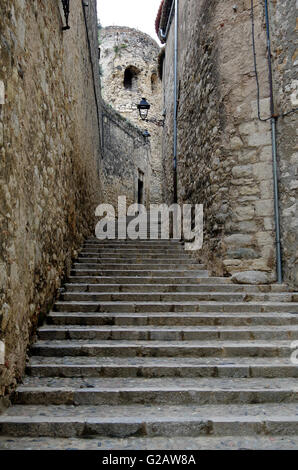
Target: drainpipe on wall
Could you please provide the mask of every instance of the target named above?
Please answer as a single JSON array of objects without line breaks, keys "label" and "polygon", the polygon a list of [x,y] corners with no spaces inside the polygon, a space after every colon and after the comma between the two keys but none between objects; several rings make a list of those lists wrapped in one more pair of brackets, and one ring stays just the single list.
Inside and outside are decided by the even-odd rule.
[{"label": "drainpipe on wall", "polygon": [[281,243],[280,230],[280,220],[279,201],[278,178],[277,149],[276,129],[277,119],[275,113],[274,105],[273,86],[273,80],[271,56],[271,45],[270,32],[269,15],[268,0],[265,0],[266,31],[267,37],[268,66],[269,70],[270,101],[271,124],[272,142],[273,177],[274,189],[274,203],[275,219],[276,241],[276,259],[277,281],[278,283],[282,283],[283,279],[282,268]]}]

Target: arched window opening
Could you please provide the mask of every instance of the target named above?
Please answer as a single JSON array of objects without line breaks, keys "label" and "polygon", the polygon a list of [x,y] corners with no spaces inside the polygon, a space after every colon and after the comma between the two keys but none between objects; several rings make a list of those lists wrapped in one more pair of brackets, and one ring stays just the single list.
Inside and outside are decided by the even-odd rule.
[{"label": "arched window opening", "polygon": [[138,76],[140,72],[137,68],[133,66],[130,66],[125,69],[124,76],[124,88],[131,91],[135,91],[137,90],[138,80]]}]

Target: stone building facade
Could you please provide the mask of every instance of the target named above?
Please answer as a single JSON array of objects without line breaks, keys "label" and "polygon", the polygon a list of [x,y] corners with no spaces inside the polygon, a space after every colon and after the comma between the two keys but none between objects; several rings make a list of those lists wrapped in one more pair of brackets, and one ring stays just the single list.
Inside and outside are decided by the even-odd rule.
[{"label": "stone building facade", "polygon": [[118,196],[126,195],[127,206],[137,202],[148,206],[150,199],[151,169],[151,152],[150,145],[144,137],[142,131],[131,123],[109,105],[103,102],[101,107],[102,137],[102,151],[103,155],[102,166],[102,181],[103,193],[102,198],[105,203],[112,204],[116,210],[118,206]]},{"label": "stone building facade", "polygon": [[[152,171],[150,185],[150,202],[155,203],[161,202],[162,175],[161,152],[161,142],[162,128],[159,124],[162,120],[162,96],[161,83],[158,73],[158,57],[160,49],[157,43],[148,35],[137,30],[126,27],[111,26],[100,30],[100,62],[102,73],[102,93],[103,99],[125,118],[143,131],[147,129],[150,133],[151,153],[151,165]],[[145,96],[151,106],[148,118],[151,122],[142,122],[137,109],[137,105]]]},{"label": "stone building facade", "polygon": [[[280,198],[283,259],[285,280],[292,285],[298,286],[298,206],[297,202],[298,196],[298,147],[297,140],[298,124],[297,113],[292,113],[278,119],[278,134],[277,138],[280,175]],[[273,62],[275,110],[279,114],[283,114],[298,108],[298,77],[297,73],[298,61],[298,47],[297,43],[298,25],[298,1],[285,0],[281,2],[275,1],[270,1],[270,16],[272,29],[271,31]]]},{"label": "stone building facade", "polygon": [[[252,46],[251,0],[232,1],[206,0],[179,0],[178,81],[178,202],[204,203],[205,241],[200,256],[214,274],[232,275],[244,271],[259,271],[261,280],[275,280],[276,267],[271,130],[270,121],[263,122],[258,119],[257,104],[257,93]],[[295,133],[297,128],[297,114],[278,119],[278,145],[280,176],[280,202],[282,219],[284,278],[293,285],[297,285],[297,232],[297,162]],[[295,92],[294,67],[297,53],[294,42],[296,9],[295,1],[281,2],[271,1],[270,5],[272,28],[276,100],[279,104],[279,110],[288,110],[295,106]],[[174,24],[172,20],[166,43],[163,76],[164,105],[166,114],[163,142],[163,157],[165,188],[164,198],[171,202],[173,195],[173,116],[174,92],[173,88]],[[260,92],[260,109],[262,118],[270,117],[270,100],[268,72],[264,1],[254,0],[254,16],[256,51]],[[165,31],[169,16],[172,0],[164,0],[156,26]]]},{"label": "stone building facade", "polygon": [[70,2],[70,30],[62,32],[62,27],[65,21],[61,3],[55,0],[39,1],[11,0],[0,4],[0,88],[3,92],[0,103],[0,344],[5,350],[4,360],[0,365],[0,399],[11,390],[24,371],[27,347],[37,324],[50,309],[61,281],[83,239],[93,231],[95,225],[93,216],[95,208],[102,198],[101,185],[99,174],[101,163],[99,97],[100,98],[98,58],[96,1],[89,1],[85,7],[80,0]]}]

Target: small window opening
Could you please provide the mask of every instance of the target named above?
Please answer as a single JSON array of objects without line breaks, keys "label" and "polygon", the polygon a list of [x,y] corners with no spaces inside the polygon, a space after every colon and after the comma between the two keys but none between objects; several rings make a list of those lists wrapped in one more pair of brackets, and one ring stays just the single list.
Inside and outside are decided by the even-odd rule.
[{"label": "small window opening", "polygon": [[136,67],[130,66],[125,69],[124,76],[124,87],[125,89],[133,91],[137,91],[138,80],[138,76],[140,72]]}]

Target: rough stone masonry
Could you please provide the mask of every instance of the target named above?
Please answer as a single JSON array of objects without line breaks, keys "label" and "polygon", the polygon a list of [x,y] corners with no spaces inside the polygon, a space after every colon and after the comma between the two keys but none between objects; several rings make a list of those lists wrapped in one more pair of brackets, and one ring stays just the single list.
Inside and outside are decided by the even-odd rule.
[{"label": "rough stone masonry", "polygon": [[[151,162],[151,171],[148,197],[151,203],[162,203],[162,156],[161,147],[162,127],[157,124],[163,120],[162,111],[162,96],[161,81],[158,74],[158,57],[160,49],[156,41],[146,34],[138,30],[126,27],[112,26],[100,30],[100,40],[101,56],[100,61],[102,72],[102,94],[105,101],[109,104],[122,116],[142,130],[146,129],[150,132]],[[151,106],[149,113],[149,122],[143,122],[138,114],[137,105],[142,97],[146,97]]]},{"label": "rough stone masonry", "polygon": [[[36,325],[50,309],[55,294],[77,248],[93,227],[93,212],[100,198],[99,164],[101,159],[99,125],[95,98],[99,90],[98,66],[92,70],[91,63],[98,64],[97,25],[96,2],[89,2],[89,7],[85,9],[87,30],[81,0],[71,1],[70,30],[62,32],[64,17],[61,3],[55,0],[37,1],[12,0],[0,3],[0,88],[5,90],[4,100],[0,104],[0,322],[0,339],[5,345],[5,363],[0,366],[0,398],[10,392],[23,374],[28,343]],[[88,38],[91,46],[91,52],[88,46]]]},{"label": "rough stone masonry", "polygon": [[[214,274],[232,275],[241,272],[252,271],[267,282],[275,279],[275,233],[273,193],[272,151],[270,121],[262,122],[257,119],[257,96],[252,47],[251,1],[179,0],[179,37],[178,170],[178,202],[205,203],[205,245],[200,257]],[[297,267],[297,114],[278,119],[278,146],[280,181],[280,199],[284,277],[292,286],[298,286]],[[287,111],[297,106],[297,81],[294,76],[297,63],[296,20],[297,2],[290,1],[282,2],[270,1],[270,8],[276,107],[278,112]],[[172,201],[173,175],[172,169],[173,127],[173,82],[174,26],[172,22],[166,45],[163,76],[164,102],[166,117],[163,145],[164,178],[166,184],[165,199]],[[270,107],[264,2],[254,0],[254,14],[257,61],[260,86],[260,106],[262,118],[270,117]],[[168,19],[171,0],[164,1],[159,27],[165,30]]]}]

